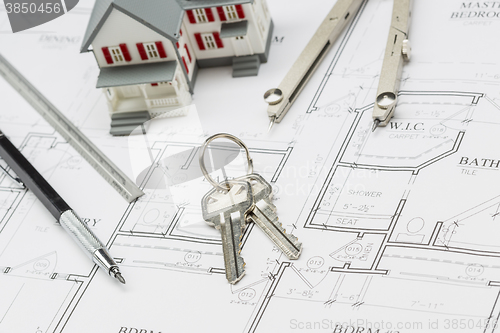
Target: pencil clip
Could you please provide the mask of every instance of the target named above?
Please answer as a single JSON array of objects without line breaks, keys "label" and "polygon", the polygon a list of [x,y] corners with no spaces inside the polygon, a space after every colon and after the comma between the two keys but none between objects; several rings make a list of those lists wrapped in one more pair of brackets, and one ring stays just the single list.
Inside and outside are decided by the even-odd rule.
[{"label": "pencil clip", "polygon": [[12,176],[4,167],[0,165],[0,169],[10,178],[14,181],[21,185],[24,190],[26,187],[24,183],[22,182],[20,178]]}]

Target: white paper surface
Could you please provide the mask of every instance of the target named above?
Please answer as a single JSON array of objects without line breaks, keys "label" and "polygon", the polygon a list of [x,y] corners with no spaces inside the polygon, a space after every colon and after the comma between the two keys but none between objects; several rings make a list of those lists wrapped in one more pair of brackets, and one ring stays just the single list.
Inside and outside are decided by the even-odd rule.
[{"label": "white paper surface", "polygon": [[[193,101],[188,117],[154,120],[146,137],[111,137],[105,97],[95,87],[98,71],[93,55],[78,53],[93,1],[81,1],[75,10],[50,23],[13,36],[4,10],[0,11],[0,52],[96,143],[132,180],[148,169],[141,185],[147,194],[129,206],[5,81],[0,80],[0,127],[100,237],[120,263],[127,285],[121,285],[94,267],[31,193],[20,189],[4,176],[0,176],[0,333],[72,332],[140,333],[177,332],[494,332],[500,312],[499,178],[500,174],[500,66],[495,32],[500,28],[500,7],[494,2],[415,0],[410,31],[413,59],[405,65],[399,103],[390,126],[371,132],[371,113],[391,16],[392,0],[369,0],[331,50],[284,120],[267,133],[268,121],[262,95],[267,89],[277,86],[333,4],[329,1],[267,0],[276,27],[268,64],[263,64],[257,77],[231,79],[231,68],[200,69]],[[226,131],[240,137],[250,148],[256,170],[274,185],[274,200],[283,226],[303,243],[304,250],[299,260],[288,261],[257,227],[249,227],[244,235],[242,255],[246,263],[247,275],[234,287],[225,280],[220,234],[203,221],[199,201],[211,186],[201,177],[182,182],[183,170],[172,173],[180,184],[167,188],[158,174],[167,174],[164,159],[199,146],[208,135]],[[247,169],[240,155],[226,169],[229,176],[239,176]],[[198,168],[197,155],[186,158],[186,169]]]}]

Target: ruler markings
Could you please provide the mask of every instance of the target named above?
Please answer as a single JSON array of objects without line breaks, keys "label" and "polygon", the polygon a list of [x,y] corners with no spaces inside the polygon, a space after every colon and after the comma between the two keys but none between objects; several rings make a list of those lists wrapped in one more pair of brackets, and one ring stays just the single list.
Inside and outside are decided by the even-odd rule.
[{"label": "ruler markings", "polygon": [[106,156],[71,122],[48,100],[21,74],[0,54],[0,75],[19,92],[34,109],[38,111],[43,118],[79,153],[84,157],[95,170],[116,190],[130,203],[145,193],[130,179]]}]

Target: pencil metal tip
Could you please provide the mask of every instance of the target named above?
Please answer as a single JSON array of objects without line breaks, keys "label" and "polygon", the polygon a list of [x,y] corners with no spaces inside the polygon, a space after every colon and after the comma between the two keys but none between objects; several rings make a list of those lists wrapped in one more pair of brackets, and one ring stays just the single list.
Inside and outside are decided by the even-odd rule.
[{"label": "pencil metal tip", "polygon": [[268,133],[270,132],[272,128],[275,123],[276,117],[270,117],[270,121],[268,129]]},{"label": "pencil metal tip", "polygon": [[373,133],[375,130],[379,125],[381,121],[379,119],[375,119],[373,123],[372,130]]},{"label": "pencil metal tip", "polygon": [[126,284],[126,282],[124,278],[123,277],[120,272],[118,272],[115,274],[115,278],[119,280],[118,281],[122,283],[122,284]]}]

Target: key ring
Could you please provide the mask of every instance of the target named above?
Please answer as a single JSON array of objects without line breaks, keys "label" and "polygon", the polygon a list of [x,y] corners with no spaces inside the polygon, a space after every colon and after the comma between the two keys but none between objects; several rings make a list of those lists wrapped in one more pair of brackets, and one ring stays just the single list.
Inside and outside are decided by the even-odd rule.
[{"label": "key ring", "polygon": [[226,133],[218,133],[206,139],[206,140],[202,146],[200,151],[199,162],[202,173],[209,183],[213,185],[217,189],[221,191],[226,191],[230,189],[229,185],[227,183],[225,188],[216,182],[209,174],[205,166],[204,160],[204,156],[206,148],[207,148],[209,143],[219,138],[223,138],[228,139],[234,142],[238,145],[245,150],[247,158],[248,166],[247,173],[249,174],[253,173],[253,162],[250,156],[249,151],[246,145],[238,138],[230,134]]}]

